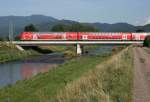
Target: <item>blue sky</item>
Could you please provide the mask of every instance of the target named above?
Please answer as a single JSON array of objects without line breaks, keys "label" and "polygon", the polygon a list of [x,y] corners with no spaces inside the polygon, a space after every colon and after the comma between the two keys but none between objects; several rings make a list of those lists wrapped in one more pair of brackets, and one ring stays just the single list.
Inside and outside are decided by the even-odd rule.
[{"label": "blue sky", "polygon": [[150,0],[0,0],[0,16],[14,15],[23,16],[28,16],[34,14],[41,14],[54,17],[60,19],[67,19],[79,21],[84,22],[97,22],[108,23],[125,22],[130,23],[136,25],[150,23]]}]

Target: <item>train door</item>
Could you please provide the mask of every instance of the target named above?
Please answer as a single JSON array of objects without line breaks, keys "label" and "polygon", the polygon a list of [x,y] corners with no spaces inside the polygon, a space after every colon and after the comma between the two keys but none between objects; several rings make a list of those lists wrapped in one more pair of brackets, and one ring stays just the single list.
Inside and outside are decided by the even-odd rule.
[{"label": "train door", "polygon": [[127,34],[123,34],[122,36],[122,40],[127,40]]},{"label": "train door", "polygon": [[88,39],[88,35],[82,35],[82,40],[87,40]]},{"label": "train door", "polygon": [[38,39],[37,34],[33,34],[33,40],[37,40]]},{"label": "train door", "polygon": [[140,34],[136,34],[135,38],[136,40],[140,40]]},{"label": "train door", "polygon": [[62,34],[62,39],[65,40],[66,40],[66,33]]}]

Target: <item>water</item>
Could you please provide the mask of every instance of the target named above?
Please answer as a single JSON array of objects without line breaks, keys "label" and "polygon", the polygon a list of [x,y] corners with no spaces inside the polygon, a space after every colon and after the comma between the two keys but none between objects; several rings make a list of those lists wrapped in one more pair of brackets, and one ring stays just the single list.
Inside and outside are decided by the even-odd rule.
[{"label": "water", "polygon": [[[18,61],[10,62],[4,64],[0,64],[0,88],[1,88],[10,84],[13,84],[17,82],[15,81],[26,79],[28,79],[36,75],[40,72],[46,72],[50,70],[52,68],[60,64],[64,63],[67,59],[65,59],[61,53],[51,53],[53,54],[42,55],[31,58],[29,58],[22,60]],[[112,51],[113,47],[114,46],[106,46],[93,50],[89,50],[87,54],[85,55],[95,55],[99,54],[110,53]]]},{"label": "water", "polygon": [[1,88],[7,85],[16,83],[17,79],[18,80],[28,79],[37,74],[40,72],[46,72],[50,70],[52,68],[59,64],[60,64],[64,63],[65,59],[63,58],[63,54],[57,53],[52,53],[54,54],[42,55],[37,57],[29,58],[19,61],[4,63],[6,64],[0,64],[0,88]]}]

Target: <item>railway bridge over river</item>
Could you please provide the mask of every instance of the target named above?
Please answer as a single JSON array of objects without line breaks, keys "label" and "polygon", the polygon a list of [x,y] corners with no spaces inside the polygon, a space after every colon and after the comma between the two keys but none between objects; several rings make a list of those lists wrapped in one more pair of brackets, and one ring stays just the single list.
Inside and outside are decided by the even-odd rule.
[{"label": "railway bridge over river", "polygon": [[143,44],[143,41],[119,41],[121,40],[117,41],[100,41],[102,40],[94,41],[90,41],[86,40],[84,41],[14,41],[8,42],[6,43],[11,43],[16,45],[18,49],[23,50],[21,47],[22,46],[31,46],[46,45],[76,45],[76,50],[77,54],[82,54],[82,49],[84,49],[80,46],[89,45],[98,45],[96,44],[103,45],[129,45],[134,44],[138,45],[141,44],[139,45]]}]

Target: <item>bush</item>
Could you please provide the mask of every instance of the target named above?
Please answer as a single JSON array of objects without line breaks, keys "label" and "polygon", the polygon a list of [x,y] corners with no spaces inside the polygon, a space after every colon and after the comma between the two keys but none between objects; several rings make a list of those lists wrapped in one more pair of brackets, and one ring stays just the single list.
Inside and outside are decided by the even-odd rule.
[{"label": "bush", "polygon": [[144,45],[146,47],[150,47],[150,35],[149,35],[145,38],[143,46]]},{"label": "bush", "polygon": [[76,57],[76,53],[72,51],[68,51],[70,50],[64,52],[64,57],[69,58]]}]

